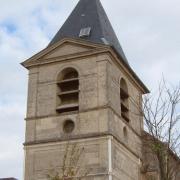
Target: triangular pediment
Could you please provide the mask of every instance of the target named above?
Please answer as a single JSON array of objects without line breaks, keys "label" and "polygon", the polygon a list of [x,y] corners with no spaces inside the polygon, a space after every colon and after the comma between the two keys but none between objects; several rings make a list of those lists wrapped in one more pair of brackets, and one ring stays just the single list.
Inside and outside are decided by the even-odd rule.
[{"label": "triangular pediment", "polygon": [[105,45],[101,45],[85,41],[76,39],[71,39],[67,38],[63,40],[49,47],[49,46],[32,57],[22,63],[23,66],[27,68],[33,65],[39,64],[43,64],[43,63],[48,61],[49,60],[60,58],[66,58],[72,56],[77,56],[87,52],[101,48],[105,48],[106,47]]},{"label": "triangular pediment", "polygon": [[84,52],[92,49],[92,47],[82,45],[75,43],[69,42],[65,42],[58,47],[52,51],[50,52],[45,56],[44,57],[45,59],[50,58],[54,58],[63,56],[67,56],[70,55]]}]

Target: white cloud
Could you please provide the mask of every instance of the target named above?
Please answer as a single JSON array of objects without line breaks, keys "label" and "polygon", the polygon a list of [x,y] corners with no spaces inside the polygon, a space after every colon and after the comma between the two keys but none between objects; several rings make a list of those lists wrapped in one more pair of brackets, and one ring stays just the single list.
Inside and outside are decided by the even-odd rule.
[{"label": "white cloud", "polygon": [[1,134],[0,141],[1,148],[0,153],[0,166],[1,168],[0,173],[1,177],[10,177],[8,176],[15,177],[19,177],[19,179],[22,179],[22,175],[23,159],[24,152],[23,154],[22,138],[18,137],[10,136],[12,135],[8,135],[2,136]]},{"label": "white cloud", "polygon": [[[179,68],[179,60],[180,54],[179,50],[180,44],[180,36],[177,35],[180,29],[180,25],[178,22],[180,15],[180,11],[178,10],[180,5],[180,1],[176,0],[156,0],[148,1],[139,0],[114,1],[117,4],[115,5],[107,0],[103,0],[104,4],[110,18],[113,24],[130,63],[134,69],[140,76],[143,81],[150,87],[150,89],[154,88],[154,80],[159,80],[164,73],[165,78],[170,79],[171,77],[171,81],[176,83],[179,75],[178,66]],[[157,67],[157,63],[158,64],[159,70]],[[149,74],[147,77],[147,73]]]},{"label": "white cloud", "polygon": [[[4,148],[0,148],[0,176],[15,176],[22,180],[23,157],[22,144],[24,140],[24,123],[23,119],[25,115],[27,90],[27,71],[20,66],[19,63],[45,47],[66,19],[78,0],[33,0],[29,1],[23,0],[1,0],[0,5],[0,98],[0,119],[1,123],[0,130],[0,146]],[[129,61],[133,68],[145,83],[152,89],[161,78],[162,74],[172,83],[176,84],[179,80],[180,54],[180,38],[179,34],[180,30],[180,25],[179,21],[180,13],[179,9],[180,5],[179,0],[127,0],[111,0],[101,0],[113,25]]]},{"label": "white cloud", "polygon": [[0,100],[0,119],[1,123],[0,130],[0,174],[1,177],[7,177],[11,176],[21,178],[22,180],[23,155],[23,145],[22,145],[24,141],[24,131],[25,127],[23,118],[24,116],[25,109],[24,104],[21,104],[17,103],[11,104],[11,101],[13,101],[13,98],[12,100],[7,102],[2,104]]}]

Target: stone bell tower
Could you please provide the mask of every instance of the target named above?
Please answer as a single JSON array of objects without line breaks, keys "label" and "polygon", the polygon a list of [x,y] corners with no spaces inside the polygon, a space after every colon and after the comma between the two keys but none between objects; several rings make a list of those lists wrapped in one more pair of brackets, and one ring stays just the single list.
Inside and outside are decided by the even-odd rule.
[{"label": "stone bell tower", "polygon": [[82,179],[99,180],[140,180],[141,152],[141,134],[143,127],[143,120],[138,114],[141,103],[142,95],[149,91],[130,67],[106,14],[99,0],[80,0],[75,8],[64,24],[47,47],[43,50],[21,64],[29,70],[29,83],[26,125],[26,138],[24,146],[25,150],[25,180],[43,180],[47,179],[47,173],[53,169],[61,169],[63,156],[68,142],[75,143],[85,148],[83,168],[90,167],[91,171]]}]

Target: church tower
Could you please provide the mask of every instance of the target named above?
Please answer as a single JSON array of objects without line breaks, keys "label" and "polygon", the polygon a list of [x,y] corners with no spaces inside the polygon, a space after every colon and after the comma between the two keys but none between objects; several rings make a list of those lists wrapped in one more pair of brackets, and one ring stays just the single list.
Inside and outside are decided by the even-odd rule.
[{"label": "church tower", "polygon": [[85,175],[80,174],[75,176],[84,176],[83,179],[96,180],[140,180],[140,170],[142,157],[141,148],[141,135],[143,128],[143,120],[139,113],[139,108],[141,108],[142,95],[148,92],[148,90],[131,68],[127,60],[113,29],[103,8],[99,0],[80,0],[75,8],[64,24],[47,47],[43,50],[21,64],[29,70],[28,98],[26,124],[26,137],[24,145],[25,153],[25,180],[46,180],[49,172],[53,169],[61,170],[68,143],[75,144],[79,147],[84,147],[83,160],[83,168],[88,168],[91,170]]}]

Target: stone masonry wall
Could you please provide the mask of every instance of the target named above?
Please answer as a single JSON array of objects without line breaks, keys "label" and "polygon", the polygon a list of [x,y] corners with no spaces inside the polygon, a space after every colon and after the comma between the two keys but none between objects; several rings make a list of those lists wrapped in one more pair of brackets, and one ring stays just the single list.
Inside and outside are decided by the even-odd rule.
[{"label": "stone masonry wall", "polygon": [[121,145],[115,140],[114,139],[112,144],[112,148],[113,172],[113,180],[140,180],[140,162],[139,158],[133,155],[125,148]]},{"label": "stone masonry wall", "polygon": [[[86,166],[93,166],[91,176],[85,179],[96,180],[106,180],[108,172],[108,163],[107,140],[106,135],[110,134],[114,136],[116,140],[113,145],[112,149],[113,167],[114,170],[113,179],[138,180],[139,174],[138,167],[139,159],[141,156],[141,141],[140,137],[142,128],[142,119],[137,116],[138,110],[136,107],[140,102],[142,94],[137,85],[122,68],[121,66],[116,64],[114,59],[111,59],[110,54],[100,54],[68,60],[64,60],[36,67],[30,68],[29,75],[29,80],[28,101],[26,123],[26,136],[25,149],[26,155],[25,180],[46,180],[45,175],[53,168],[60,169],[63,155],[66,145],[64,141],[68,138],[63,129],[63,124],[67,119],[71,119],[75,124],[75,128],[69,136],[69,139],[74,139],[78,145],[85,147],[84,161]],[[57,78],[59,73],[64,69],[70,67],[75,68],[79,74],[79,112],[64,114],[57,114],[56,110],[57,104]],[[128,123],[121,117],[120,98],[120,87],[119,82],[122,77],[126,80],[128,87],[130,98],[134,101],[129,101],[130,115],[130,122]],[[129,172],[129,168],[134,170],[130,176]],[[53,57],[55,62],[59,57]],[[60,55],[63,52],[54,54]],[[65,48],[63,51],[68,52]],[[125,164],[121,165],[123,161]],[[135,102],[136,106],[132,103]]]},{"label": "stone masonry wall", "polygon": [[[89,179],[97,180],[106,179],[108,172],[108,152],[107,141],[105,137],[100,139],[91,139],[81,140],[72,142],[64,142],[44,144],[34,146],[30,147],[26,147],[26,162],[25,166],[26,166],[25,180],[46,180],[48,175],[52,174],[58,171],[61,175],[65,155],[68,147],[71,152],[70,146],[74,144],[80,149],[84,148],[80,156],[77,167],[79,167],[79,173],[77,173],[77,176],[83,176],[87,171],[88,173]],[[65,168],[66,170],[69,168],[69,164],[67,162]],[[65,160],[71,159],[70,153]]]}]

